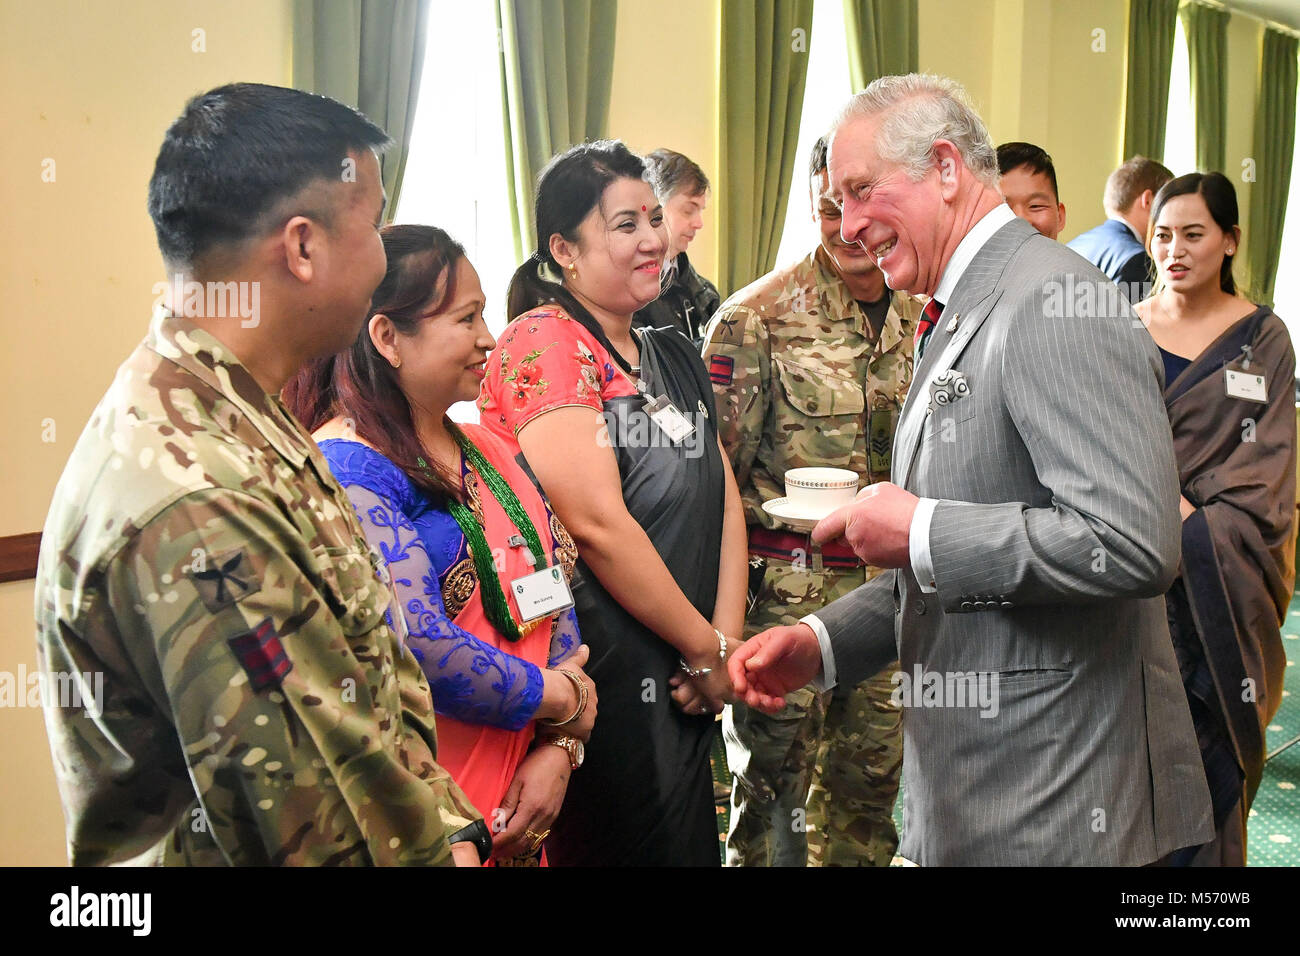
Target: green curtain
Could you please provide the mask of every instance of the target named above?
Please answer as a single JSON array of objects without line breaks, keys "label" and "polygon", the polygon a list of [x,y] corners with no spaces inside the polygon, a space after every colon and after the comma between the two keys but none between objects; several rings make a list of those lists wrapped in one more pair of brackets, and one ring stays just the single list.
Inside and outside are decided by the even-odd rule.
[{"label": "green curtain", "polygon": [[1247,290],[1255,301],[1271,304],[1278,269],[1295,142],[1297,82],[1297,55],[1300,44],[1296,37],[1266,28],[1263,38],[1254,139],[1255,178],[1250,197],[1250,234],[1247,244],[1248,273]]},{"label": "green curtain", "polygon": [[724,297],[771,270],[775,262],[795,160],[808,62],[813,0],[722,0],[720,25],[721,53],[719,102],[720,118],[719,233],[721,237],[718,285]]},{"label": "green curtain", "polygon": [[1195,147],[1197,168],[1202,171],[1223,171],[1225,158],[1227,86],[1227,67],[1226,44],[1229,12],[1192,2],[1181,10],[1187,38],[1192,98],[1195,120]]},{"label": "green curtain", "polygon": [[843,6],[852,91],[860,91],[880,76],[912,73],[918,71],[918,0],[843,0]]},{"label": "green curtain", "polygon": [[[532,253],[535,240],[534,202],[536,177],[552,156],[573,145],[606,137],[612,81],[617,5],[615,0],[497,0],[496,9],[500,40],[508,184],[516,257],[520,260]],[[645,87],[645,95],[654,97],[653,82]]]},{"label": "green curtain", "polygon": [[326,95],[357,108],[388,133],[395,143],[381,158],[382,179],[387,196],[386,221],[393,221],[406,163],[422,71],[430,0],[294,0],[292,83],[295,88]]},{"label": "green curtain", "polygon": [[1130,0],[1128,26],[1126,95],[1122,160],[1138,154],[1158,160],[1163,156],[1173,47],[1175,36],[1178,0]]}]

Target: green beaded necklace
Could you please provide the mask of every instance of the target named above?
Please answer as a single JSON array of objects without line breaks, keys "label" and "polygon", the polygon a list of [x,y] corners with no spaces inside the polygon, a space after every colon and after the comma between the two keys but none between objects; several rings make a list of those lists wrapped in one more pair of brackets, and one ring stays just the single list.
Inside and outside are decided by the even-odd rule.
[{"label": "green beaded necklace", "polygon": [[[523,636],[510,611],[508,601],[502,589],[494,560],[483,530],[469,506],[449,496],[447,504],[450,512],[466,538],[479,582],[484,610],[490,622],[511,642],[518,642]],[[450,431],[458,443],[470,468],[476,472],[523,537],[533,556],[537,571],[546,566],[545,552],[538,533],[514,491],[482,454],[459,430],[453,427]],[[416,463],[428,474],[428,466],[422,457]]]}]

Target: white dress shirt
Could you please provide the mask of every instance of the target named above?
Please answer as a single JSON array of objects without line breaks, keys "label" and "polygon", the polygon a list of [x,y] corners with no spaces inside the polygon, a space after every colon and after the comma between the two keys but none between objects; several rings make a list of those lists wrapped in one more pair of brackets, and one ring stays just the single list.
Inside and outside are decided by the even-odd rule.
[{"label": "white dress shirt", "polygon": [[[945,307],[963,275],[978,253],[997,231],[1017,217],[1004,201],[984,215],[961,240],[944,269],[933,297]],[[909,559],[914,574],[924,594],[936,592],[928,532],[938,499],[920,498],[909,526]],[[817,636],[821,652],[822,670],[810,685],[823,692],[835,686],[835,664],[829,635],[824,625],[813,613],[801,619],[801,623],[807,624]]]}]

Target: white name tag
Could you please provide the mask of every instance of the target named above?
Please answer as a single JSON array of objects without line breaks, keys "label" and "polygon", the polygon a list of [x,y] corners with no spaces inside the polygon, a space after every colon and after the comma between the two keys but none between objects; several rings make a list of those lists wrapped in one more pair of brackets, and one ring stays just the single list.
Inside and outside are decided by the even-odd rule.
[{"label": "white name tag", "polygon": [[668,398],[648,398],[645,408],[656,425],[676,444],[693,434],[695,430],[693,425],[675,406]]},{"label": "white name tag", "polygon": [[1262,403],[1268,402],[1265,376],[1231,369],[1225,369],[1226,396]]},{"label": "white name tag", "polygon": [[561,567],[555,565],[513,580],[511,586],[523,623],[573,607],[573,599]]}]

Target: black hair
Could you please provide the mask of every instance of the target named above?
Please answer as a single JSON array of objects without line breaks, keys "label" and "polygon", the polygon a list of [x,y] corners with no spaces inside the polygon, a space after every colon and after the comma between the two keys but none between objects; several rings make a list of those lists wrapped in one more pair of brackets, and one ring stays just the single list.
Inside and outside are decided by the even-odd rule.
[{"label": "black hair", "polygon": [[402,224],[384,227],[381,236],[387,258],[386,274],[374,293],[366,322],[350,349],[306,364],[286,385],[281,395],[292,413],[312,432],[338,415],[352,418],[356,433],[401,468],[416,485],[444,497],[460,498],[460,476],[444,473],[432,462],[427,469],[419,464],[426,453],[416,435],[410,404],[400,387],[395,370],[376,348],[369,332],[369,318],[383,312],[402,336],[414,336],[427,313],[437,314],[455,301],[457,264],[466,256],[463,247],[440,228],[424,225]]},{"label": "black hair", "polygon": [[578,226],[599,203],[606,188],[614,181],[625,178],[644,180],[644,161],[618,140],[603,140],[577,145],[552,158],[538,177],[535,205],[535,250],[516,272],[510,282],[507,295],[507,317],[512,320],[538,306],[551,302],[558,303],[572,317],[594,332],[599,331],[599,324],[559,281],[542,273],[543,267],[550,266],[557,275],[560,270],[550,251],[550,238],[557,233],[571,243],[578,242]]},{"label": "black hair", "polygon": [[683,154],[661,147],[644,156],[645,172],[644,177],[650,184],[660,202],[665,203],[679,191],[689,196],[699,195],[710,189],[710,183],[702,168]]},{"label": "black hair", "polygon": [[1009,142],[997,146],[997,156],[1000,175],[1025,165],[1035,174],[1046,174],[1051,184],[1052,192],[1058,204],[1060,200],[1056,174],[1053,162],[1049,154],[1039,146],[1025,142]]},{"label": "black hair", "polygon": [[[1227,235],[1234,235],[1234,230],[1239,224],[1239,208],[1234,186],[1231,180],[1220,172],[1199,173],[1195,172],[1171,179],[1160,188],[1152,203],[1147,245],[1149,250],[1160,211],[1169,200],[1177,196],[1195,194],[1200,195],[1218,227]],[[1236,286],[1232,273],[1233,256],[1225,253],[1220,270],[1220,288],[1230,295],[1236,295]]]},{"label": "black hair", "polygon": [[[148,207],[163,257],[168,267],[189,267],[216,247],[245,240],[275,226],[265,220],[284,203],[318,180],[343,180],[348,153],[382,149],[391,143],[386,133],[359,112],[330,98],[293,89],[253,83],[234,83],[194,96],[166,132],[149,185]],[[328,228],[331,209],[311,211]]]},{"label": "black hair", "polygon": [[813,145],[809,161],[809,179],[819,176],[828,167],[828,143],[826,137],[822,136]]}]

